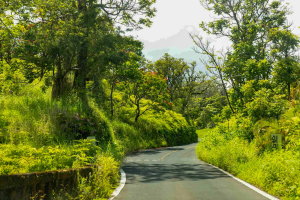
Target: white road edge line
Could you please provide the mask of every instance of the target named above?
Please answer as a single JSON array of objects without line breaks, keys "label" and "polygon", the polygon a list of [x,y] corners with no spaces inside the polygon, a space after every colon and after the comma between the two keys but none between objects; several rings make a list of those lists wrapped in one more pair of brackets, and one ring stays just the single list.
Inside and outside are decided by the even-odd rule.
[{"label": "white road edge line", "polygon": [[211,164],[207,163],[208,164],[215,168],[216,168],[229,176],[243,184],[253,190],[267,198],[271,200],[280,200],[276,198],[261,190],[242,180],[238,178],[223,170]]},{"label": "white road edge line", "polygon": [[112,200],[113,199],[118,195],[125,185],[126,181],[126,173],[122,170],[124,169],[120,169],[121,177],[120,184],[114,191],[111,196],[108,200]]}]

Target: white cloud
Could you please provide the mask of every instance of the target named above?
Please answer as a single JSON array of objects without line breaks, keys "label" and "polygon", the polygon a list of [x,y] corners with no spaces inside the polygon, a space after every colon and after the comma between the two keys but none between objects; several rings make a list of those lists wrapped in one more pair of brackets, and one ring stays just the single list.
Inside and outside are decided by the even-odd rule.
[{"label": "white cloud", "polygon": [[[155,6],[158,11],[156,15],[153,19],[153,24],[151,28],[145,28],[139,31],[131,32],[127,34],[139,37],[136,38],[143,41],[145,45],[144,53],[146,58],[152,60],[156,60],[162,57],[164,53],[168,53],[173,56],[179,58],[184,58],[187,62],[195,61],[199,62],[200,55],[195,53],[191,48],[194,45],[191,38],[189,37],[188,32],[199,34],[214,45],[216,50],[230,46],[231,42],[226,38],[217,38],[213,36],[209,36],[199,28],[199,24],[203,21],[208,22],[213,21],[213,13],[204,9],[198,0],[158,0]],[[300,36],[300,14],[296,9],[300,6],[300,0],[287,0],[284,2],[289,2],[292,10],[296,12],[289,16],[288,15],[289,22],[293,22],[294,33]]]}]

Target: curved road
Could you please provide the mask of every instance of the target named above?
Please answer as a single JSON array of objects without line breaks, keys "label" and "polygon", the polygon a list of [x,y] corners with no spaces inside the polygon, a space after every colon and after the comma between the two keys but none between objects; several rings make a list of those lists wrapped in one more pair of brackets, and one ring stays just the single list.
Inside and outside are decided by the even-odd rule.
[{"label": "curved road", "polygon": [[196,143],[188,145],[141,151],[129,155],[122,168],[126,174],[126,184],[119,194],[113,200],[267,200],[267,198],[249,188],[227,175],[215,168],[197,159],[195,151]]}]

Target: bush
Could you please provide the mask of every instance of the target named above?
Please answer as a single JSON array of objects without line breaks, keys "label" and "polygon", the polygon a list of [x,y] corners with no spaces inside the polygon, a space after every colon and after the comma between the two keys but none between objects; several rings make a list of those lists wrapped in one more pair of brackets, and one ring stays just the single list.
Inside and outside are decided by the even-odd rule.
[{"label": "bush", "polygon": [[279,116],[283,113],[284,109],[286,106],[286,101],[283,100],[284,95],[275,95],[269,90],[265,88],[263,88],[255,93],[253,101],[247,103],[246,108],[247,106],[246,111],[247,111],[249,116],[254,120],[252,121],[257,121],[264,118],[272,118],[279,119]]},{"label": "bush", "polygon": [[180,114],[168,110],[163,113],[159,114],[150,113],[146,115],[141,117],[136,126],[144,133],[144,136],[150,139],[165,140],[168,146],[170,146],[186,144],[198,141],[198,137],[196,133],[196,128],[188,124],[184,117]]},{"label": "bush", "polygon": [[73,189],[71,194],[66,193],[62,190],[54,194],[53,197],[54,200],[97,200],[95,199],[102,200],[107,199],[115,188],[117,187],[119,179],[119,171],[120,163],[110,154],[106,153],[102,153],[98,155],[97,154],[97,158],[95,162],[96,167],[94,168],[92,173],[87,177],[81,177],[78,173],[78,187]]},{"label": "bush", "polygon": [[[144,138],[142,134],[133,126],[126,123],[115,120],[115,121],[112,122],[113,127],[116,138],[119,142],[119,143],[124,149],[125,154],[127,154],[140,149],[144,149],[148,148],[164,146],[167,144],[165,143],[155,143],[148,140]],[[152,145],[155,144],[154,146]]]},{"label": "bush", "polygon": [[110,121],[105,115],[103,111],[102,111],[93,104],[92,103],[91,107],[93,111],[92,115],[94,116],[95,122],[95,123],[97,126],[95,133],[96,140],[100,142],[101,143],[106,143],[111,142],[115,143],[116,141],[114,134],[112,125]]},{"label": "bush", "polygon": [[221,168],[244,180],[261,188],[274,195],[280,196],[284,199],[300,199],[300,160],[299,162],[300,156],[299,151],[287,151],[285,150],[269,152],[271,151],[266,151],[259,155],[259,149],[256,143],[254,142],[249,143],[237,137],[233,137],[232,139],[226,139],[225,135],[220,133],[216,130],[208,132],[201,140],[197,146],[196,151],[198,158]]},{"label": "bush", "polygon": [[79,181],[78,194],[74,199],[74,200],[78,199],[79,200],[91,200],[103,198],[107,199],[113,191],[113,189],[117,187],[119,179],[119,171],[120,163],[117,161],[111,156],[103,154],[99,155],[95,163],[97,167],[93,170],[93,174],[92,174],[87,178],[80,178]]},{"label": "bush", "polygon": [[[76,94],[70,94],[58,100],[51,100],[51,88],[44,88],[42,83],[35,82],[23,87],[16,93],[9,94],[0,96],[0,174],[10,174],[71,168],[83,166],[87,164],[99,164],[103,170],[97,171],[87,179],[81,178],[79,192],[73,198],[71,194],[57,194],[57,199],[83,199],[106,198],[117,184],[119,164],[127,153],[142,149],[185,144],[197,141],[197,135],[194,127],[189,125],[183,116],[167,109],[164,113],[157,113],[150,111],[141,116],[137,123],[133,122],[135,108],[127,105],[115,110],[118,118],[114,120],[107,117],[108,110],[101,110],[95,99],[89,98],[84,110]],[[92,145],[90,141],[84,140],[88,135],[94,135],[99,142],[98,146]]]},{"label": "bush", "polygon": [[56,146],[54,147],[49,146],[38,148],[34,148],[33,146],[20,144],[19,145],[7,144],[0,144],[0,175],[7,174],[25,173],[30,172],[42,171],[62,169],[72,168],[74,163],[80,163],[80,166],[84,166],[86,164],[94,162],[94,156],[102,149],[92,144],[91,145],[90,141],[84,140],[80,140],[71,145]]}]

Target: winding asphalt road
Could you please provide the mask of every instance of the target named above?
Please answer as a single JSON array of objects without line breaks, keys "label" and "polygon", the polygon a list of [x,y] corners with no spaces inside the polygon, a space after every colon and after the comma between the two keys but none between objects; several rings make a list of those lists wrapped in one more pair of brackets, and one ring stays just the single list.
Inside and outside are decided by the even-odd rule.
[{"label": "winding asphalt road", "polygon": [[127,159],[122,168],[126,174],[126,184],[119,194],[113,200],[266,200],[268,199],[215,168],[197,159],[195,151],[196,143],[188,145],[158,149],[146,150],[134,153],[127,157]]}]

